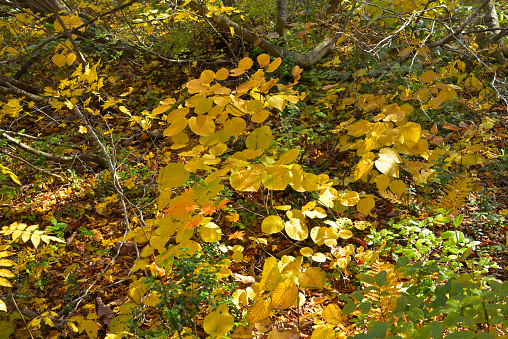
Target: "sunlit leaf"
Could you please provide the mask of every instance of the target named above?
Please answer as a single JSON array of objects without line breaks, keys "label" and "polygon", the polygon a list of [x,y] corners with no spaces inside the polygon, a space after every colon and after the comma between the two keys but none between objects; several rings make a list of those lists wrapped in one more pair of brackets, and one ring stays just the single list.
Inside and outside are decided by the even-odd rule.
[{"label": "sunlit leaf", "polygon": [[272,303],[272,307],[275,309],[285,309],[290,307],[295,301],[298,295],[298,289],[295,283],[289,279],[284,279],[279,281],[277,285],[273,290],[271,295]]},{"label": "sunlit leaf", "polygon": [[333,303],[329,304],[323,309],[322,314],[323,319],[328,323],[333,325],[337,325],[342,323],[342,312],[339,306]]},{"label": "sunlit leaf", "polygon": [[359,195],[358,193],[354,191],[350,191],[350,192],[343,193],[340,197],[340,201],[342,205],[347,206],[353,206],[357,204],[360,199]]},{"label": "sunlit leaf", "polygon": [[210,116],[206,115],[200,115],[196,117],[191,117],[188,121],[190,129],[196,134],[202,136],[208,136],[212,134],[215,130],[215,124],[213,120]]},{"label": "sunlit leaf", "polygon": [[356,207],[358,211],[359,212],[365,215],[369,215],[370,211],[375,207],[375,201],[374,197],[370,196],[368,196],[363,198],[357,203]]},{"label": "sunlit leaf", "polygon": [[261,54],[257,56],[257,61],[261,68],[263,68],[269,65],[270,61],[270,56],[266,54]]},{"label": "sunlit leaf", "polygon": [[183,164],[179,163],[170,163],[161,170],[157,179],[157,184],[158,182],[160,190],[177,187],[184,185],[190,177],[190,173],[186,170]]},{"label": "sunlit leaf", "polygon": [[274,215],[272,215],[265,218],[262,223],[261,226],[262,231],[267,234],[272,234],[277,233],[283,230],[284,228],[284,223],[280,216]]},{"label": "sunlit leaf", "polygon": [[249,321],[250,323],[254,323],[262,320],[270,316],[272,311],[272,304],[270,298],[264,298],[260,300],[259,300],[253,305],[248,309],[246,317]]},{"label": "sunlit leaf", "polygon": [[271,129],[267,126],[263,126],[252,131],[246,139],[245,142],[246,147],[250,149],[264,149],[268,148],[271,144],[272,140],[272,133]]},{"label": "sunlit leaf", "polygon": [[304,224],[301,219],[297,218],[291,218],[290,220],[285,222],[285,229],[287,234],[291,239],[301,241],[307,239],[307,238],[309,234],[307,225]]},{"label": "sunlit leaf", "polygon": [[322,268],[316,267],[308,267],[305,271],[300,274],[298,278],[300,287],[305,288],[315,288],[319,289],[323,288],[325,283],[326,277],[326,272],[321,269]]}]

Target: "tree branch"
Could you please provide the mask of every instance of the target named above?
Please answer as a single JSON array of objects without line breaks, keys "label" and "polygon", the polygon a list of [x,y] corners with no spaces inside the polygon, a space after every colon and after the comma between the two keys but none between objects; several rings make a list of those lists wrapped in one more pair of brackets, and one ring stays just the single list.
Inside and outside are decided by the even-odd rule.
[{"label": "tree branch", "polygon": [[228,31],[233,28],[235,34],[239,36],[248,42],[257,46],[267,53],[274,57],[278,57],[285,58],[290,57],[295,63],[301,67],[310,67],[317,62],[323,57],[329,53],[332,52],[336,42],[339,38],[339,35],[333,38],[326,38],[313,49],[313,50],[306,54],[295,53],[279,47],[263,37],[258,35],[246,28],[221,15],[219,15],[213,12],[208,12],[207,8],[199,3],[195,0],[191,0],[189,4],[192,10],[198,13],[202,16],[207,15],[208,19],[223,30]]},{"label": "tree branch", "polygon": [[97,164],[101,168],[105,168],[106,166],[105,160],[101,157],[95,154],[85,153],[73,156],[60,156],[49,153],[42,151],[37,150],[21,142],[10,136],[4,132],[0,132],[0,136],[6,139],[9,144],[16,146],[34,155],[39,156],[45,157],[46,159],[56,163],[68,163],[72,164],[78,161],[87,162],[92,162]]}]

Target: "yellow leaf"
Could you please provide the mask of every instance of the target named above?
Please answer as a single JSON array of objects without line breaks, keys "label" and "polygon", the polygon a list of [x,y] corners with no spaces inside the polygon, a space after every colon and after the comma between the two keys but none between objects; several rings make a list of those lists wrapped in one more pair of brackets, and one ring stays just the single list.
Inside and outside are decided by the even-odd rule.
[{"label": "yellow leaf", "polygon": [[408,147],[412,147],[417,144],[421,136],[421,127],[419,124],[412,122],[408,122],[408,123],[402,126],[397,127],[401,132],[404,138],[404,144],[408,146]]},{"label": "yellow leaf", "polygon": [[67,57],[65,55],[56,53],[52,58],[52,62],[60,68],[64,66],[65,65],[67,61]]},{"label": "yellow leaf", "polygon": [[271,215],[271,216],[266,217],[263,221],[261,225],[262,231],[267,234],[272,234],[277,233],[283,230],[284,228],[284,223],[280,216],[275,215]]},{"label": "yellow leaf", "polygon": [[236,136],[240,134],[244,131],[246,127],[246,123],[245,120],[239,117],[234,117],[223,122],[223,131],[228,135],[232,136]]},{"label": "yellow leaf", "polygon": [[178,187],[184,185],[187,181],[190,176],[190,174],[185,168],[183,164],[179,163],[171,163],[166,166],[161,170],[157,179],[157,183],[159,184],[159,189],[164,189]]},{"label": "yellow leaf", "polygon": [[215,79],[219,81],[226,80],[229,75],[229,70],[225,68],[220,68],[215,75]]},{"label": "yellow leaf", "polygon": [[266,259],[263,265],[262,277],[259,286],[259,290],[262,291],[266,290],[269,291],[273,289],[281,279],[281,274],[278,265],[277,259],[273,257],[269,257],[271,258]]},{"label": "yellow leaf", "polygon": [[131,283],[128,290],[128,295],[136,304],[140,304],[142,298],[148,290],[148,287],[146,283],[142,280],[138,280]]},{"label": "yellow leaf", "polygon": [[285,279],[281,280],[273,290],[271,295],[272,299],[272,307],[275,309],[285,309],[290,307],[295,301],[298,295],[298,289],[295,283],[289,279]]},{"label": "yellow leaf", "polygon": [[164,131],[163,134],[166,137],[171,137],[177,135],[187,127],[188,121],[188,119],[184,117],[178,117],[171,121],[170,127],[169,125]]},{"label": "yellow leaf", "polygon": [[260,123],[266,120],[270,114],[270,112],[266,110],[261,110],[257,112],[256,112],[251,115],[251,118],[252,122],[259,123]]},{"label": "yellow leaf", "polygon": [[281,165],[287,165],[291,163],[296,160],[299,154],[299,153],[298,149],[290,149],[282,155],[276,163],[276,164]]},{"label": "yellow leaf", "polygon": [[358,211],[359,212],[367,216],[368,216],[370,212],[375,205],[375,201],[374,197],[370,196],[368,196],[361,199],[356,206],[356,207]]},{"label": "yellow leaf", "polygon": [[399,180],[394,180],[396,181],[391,182],[389,186],[390,190],[399,197],[400,197],[405,193],[406,187],[405,183],[403,181]]},{"label": "yellow leaf", "polygon": [[155,307],[161,302],[161,300],[156,292],[151,292],[148,296],[142,300],[143,304],[148,306]]},{"label": "yellow leaf", "polygon": [[31,241],[33,244],[36,249],[40,243],[41,237],[41,235],[36,233],[33,233],[31,236]]},{"label": "yellow leaf", "polygon": [[325,254],[324,254],[320,252],[317,252],[312,255],[312,260],[318,262],[322,263],[326,261],[327,258],[326,258]]},{"label": "yellow leaf", "polygon": [[0,259],[0,266],[5,266],[3,267],[10,266],[14,266],[17,264],[13,261],[8,259]]},{"label": "yellow leaf", "polygon": [[379,152],[379,158],[375,161],[375,165],[378,170],[382,173],[388,176],[393,177],[399,177],[399,163],[401,163],[400,157],[396,151],[390,148],[382,148]]},{"label": "yellow leaf", "polygon": [[267,189],[274,190],[284,190],[289,184],[291,180],[290,175],[290,171],[286,167],[280,166],[271,166],[264,169],[262,173],[261,179],[263,184]]},{"label": "yellow leaf", "polygon": [[260,321],[270,316],[272,311],[272,304],[270,299],[269,298],[265,298],[260,300],[259,300],[252,306],[248,309],[246,317],[249,321],[252,324]]},{"label": "yellow leaf", "polygon": [[261,184],[261,175],[258,170],[247,169],[249,170],[232,171],[230,175],[230,183],[233,188],[238,191],[257,191]]},{"label": "yellow leaf", "polygon": [[7,312],[7,308],[5,303],[4,301],[0,299],[0,311]]},{"label": "yellow leaf", "polygon": [[211,312],[204,318],[203,323],[203,328],[205,332],[211,336],[217,337],[224,336],[228,332],[234,327],[234,317],[228,313],[228,306],[225,304],[221,304],[215,311]]},{"label": "yellow leaf", "polygon": [[353,235],[353,233],[349,230],[340,230],[338,234],[339,237],[343,239],[348,239],[352,237]]},{"label": "yellow leaf", "polygon": [[212,82],[215,78],[215,74],[213,71],[209,70],[206,70],[202,72],[200,78],[201,79],[203,84],[208,84]]},{"label": "yellow leaf", "polygon": [[269,65],[270,61],[270,56],[266,54],[259,54],[257,58],[258,64],[259,64],[261,68],[263,68]]},{"label": "yellow leaf", "polygon": [[199,231],[200,233],[201,239],[206,242],[219,242],[222,236],[222,232],[220,228],[217,224],[211,222],[206,225],[201,227]]},{"label": "yellow leaf", "polygon": [[2,277],[0,277],[0,286],[3,287],[13,287],[10,282],[6,279]]},{"label": "yellow leaf", "polygon": [[215,130],[215,124],[213,120],[210,116],[206,115],[200,115],[196,117],[192,117],[188,120],[189,128],[196,134],[202,136],[208,136],[212,134]]},{"label": "yellow leaf", "polygon": [[66,62],[69,66],[73,64],[76,60],[77,58],[75,53],[69,53],[66,58]]},{"label": "yellow leaf", "polygon": [[210,111],[213,105],[214,99],[212,98],[201,98],[203,99],[199,100],[194,109],[194,112],[199,115],[206,113]]},{"label": "yellow leaf", "polygon": [[272,107],[276,108],[280,111],[282,111],[284,110],[286,106],[285,99],[280,96],[273,95],[266,100],[266,103],[270,105]]},{"label": "yellow leaf", "polygon": [[379,191],[383,191],[387,189],[389,185],[390,181],[390,178],[385,174],[381,174],[375,177],[376,186]]},{"label": "yellow leaf", "polygon": [[369,153],[364,154],[361,159],[355,167],[354,174],[354,180],[358,180],[370,172],[374,164],[374,160],[375,156],[373,152],[369,152]]},{"label": "yellow leaf", "polygon": [[458,160],[460,160],[462,165],[468,167],[473,165],[480,164],[484,162],[484,158],[480,155],[478,154],[470,153],[463,156],[463,157]]},{"label": "yellow leaf", "polygon": [[285,229],[287,234],[291,239],[299,241],[303,241],[303,240],[307,239],[308,235],[309,235],[308,228],[302,221],[301,219],[297,218],[291,218],[290,220],[285,222]]},{"label": "yellow leaf", "polygon": [[308,267],[305,271],[300,274],[298,278],[299,286],[303,288],[313,288],[322,289],[324,286],[326,278],[326,273],[321,268],[317,267]]},{"label": "yellow leaf", "polygon": [[323,309],[322,314],[323,319],[328,323],[334,325],[338,325],[342,323],[342,315],[340,307],[333,303],[328,305]]},{"label": "yellow leaf", "polygon": [[77,131],[81,134],[86,134],[88,131],[86,127],[81,125],[80,127],[79,125],[79,130]]},{"label": "yellow leaf", "polygon": [[357,204],[360,199],[359,195],[358,193],[354,191],[350,191],[350,192],[343,193],[340,198],[340,203],[345,206],[353,206]]},{"label": "yellow leaf", "polygon": [[313,332],[311,336],[311,339],[334,339],[336,338],[335,333],[332,328],[330,328],[326,326],[318,326]]},{"label": "yellow leaf", "polygon": [[272,139],[272,133],[271,129],[267,126],[263,126],[252,131],[246,139],[245,142],[246,147],[250,149],[267,149],[271,145]]},{"label": "yellow leaf", "polygon": [[0,269],[0,277],[12,278],[16,277],[16,275],[10,271],[6,269]]},{"label": "yellow leaf", "polygon": [[274,61],[270,63],[266,71],[268,73],[275,71],[280,65],[282,61],[283,60],[279,57],[274,60]]},{"label": "yellow leaf", "polygon": [[239,62],[238,67],[242,69],[246,70],[251,68],[253,64],[253,60],[250,58],[247,57],[242,59]]},{"label": "yellow leaf", "polygon": [[303,176],[303,180],[301,181],[301,185],[304,190],[308,192],[317,191],[319,187],[319,183],[320,181],[318,176],[312,173],[304,173]]}]

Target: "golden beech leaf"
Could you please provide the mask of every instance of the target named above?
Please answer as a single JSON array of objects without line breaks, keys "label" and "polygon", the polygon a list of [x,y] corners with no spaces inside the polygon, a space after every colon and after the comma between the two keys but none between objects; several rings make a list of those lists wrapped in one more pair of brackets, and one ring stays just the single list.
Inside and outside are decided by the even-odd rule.
[{"label": "golden beech leaf", "polygon": [[363,198],[357,203],[356,207],[358,211],[359,212],[367,216],[368,216],[370,212],[375,206],[375,201],[374,197],[370,196],[368,196]]},{"label": "golden beech leaf", "polygon": [[400,180],[396,180],[392,182],[391,182],[389,186],[390,190],[400,198],[405,192],[406,188],[406,186],[404,182]]},{"label": "golden beech leaf", "polygon": [[335,339],[336,337],[335,333],[332,328],[331,328],[327,326],[318,326],[313,332],[311,336],[311,339]]},{"label": "golden beech leaf", "polygon": [[322,289],[324,286],[326,278],[326,272],[321,269],[322,268],[316,267],[308,267],[304,272],[300,273],[298,279],[300,287],[305,288],[313,288]]},{"label": "golden beech leaf", "polygon": [[203,84],[208,84],[215,80],[215,73],[212,71],[210,70],[206,70],[202,72],[200,78],[201,79]]},{"label": "golden beech leaf", "polygon": [[0,286],[3,287],[13,287],[11,283],[6,279],[2,277],[0,277]]},{"label": "golden beech leaf", "polygon": [[265,110],[261,110],[257,112],[256,112],[251,115],[251,118],[252,122],[259,123],[263,122],[264,121],[269,117],[270,113],[269,111]]},{"label": "golden beech leaf", "polygon": [[280,331],[276,329],[274,329],[268,333],[268,335],[267,339],[299,339],[302,337],[300,333],[296,331],[292,330],[286,330]]},{"label": "golden beech leaf", "polygon": [[299,154],[299,153],[298,149],[294,148],[289,150],[282,155],[276,163],[276,164],[281,165],[287,165],[291,163],[297,159]]},{"label": "golden beech leaf", "polygon": [[239,62],[238,67],[242,69],[246,70],[251,68],[253,64],[253,60],[251,58],[247,57],[242,59]]},{"label": "golden beech leaf", "polygon": [[271,216],[266,217],[263,221],[261,225],[262,231],[267,234],[272,234],[277,233],[283,230],[284,228],[284,223],[280,216],[275,215],[271,215]]},{"label": "golden beech leaf", "polygon": [[246,128],[246,124],[245,120],[239,117],[234,117],[223,122],[223,130],[227,135],[232,136],[237,136],[242,133],[245,129]]},{"label": "golden beech leaf", "polygon": [[335,304],[329,304],[323,309],[322,314],[323,319],[328,323],[334,325],[338,325],[342,323],[342,315],[341,310],[339,306]]},{"label": "golden beech leaf", "polygon": [[390,177],[399,177],[399,164],[401,163],[401,159],[396,151],[390,148],[382,148],[379,152],[379,158],[375,161],[375,165],[378,170],[382,173]]},{"label": "golden beech leaf", "polygon": [[257,58],[258,64],[259,64],[261,68],[263,68],[269,65],[270,61],[270,56],[266,54],[260,54]]},{"label": "golden beech leaf", "polygon": [[16,276],[16,275],[10,271],[6,269],[0,269],[0,277],[11,278],[17,277]]},{"label": "golden beech leaf", "polygon": [[238,191],[257,191],[261,184],[261,175],[259,171],[250,169],[246,169],[248,170],[232,171],[230,175],[230,183],[233,188]]},{"label": "golden beech leaf", "polygon": [[271,129],[267,126],[263,126],[256,129],[251,132],[247,137],[245,141],[246,147],[250,149],[267,149],[271,145],[272,139],[272,133]]},{"label": "golden beech leaf", "polygon": [[259,300],[253,305],[248,309],[246,317],[251,324],[255,323],[267,318],[271,315],[272,309],[272,303],[270,298],[264,298]]},{"label": "golden beech leaf", "polygon": [[67,61],[67,57],[65,55],[56,53],[52,58],[52,62],[57,66],[60,68],[64,66],[65,65]]},{"label": "golden beech leaf", "polygon": [[4,301],[0,299],[0,311],[5,312],[7,312],[7,307]]},{"label": "golden beech leaf", "polygon": [[390,183],[390,177],[389,177],[385,174],[381,174],[377,176],[376,176],[374,180],[375,180],[376,186],[379,191],[383,191],[387,189]]},{"label": "golden beech leaf", "polygon": [[417,144],[421,136],[421,127],[419,124],[412,122],[408,122],[408,123],[402,126],[397,127],[401,132],[404,138],[404,144],[408,146],[408,147],[412,147]]},{"label": "golden beech leaf", "polygon": [[302,222],[302,220],[298,218],[291,218],[290,220],[285,222],[285,229],[287,234],[291,239],[299,241],[304,241],[302,240],[308,239],[307,238],[309,234],[308,228],[306,224]]},{"label": "golden beech leaf", "polygon": [[229,75],[229,70],[225,68],[220,68],[215,75],[215,79],[219,81],[226,80]]},{"label": "golden beech leaf", "polygon": [[345,206],[353,206],[357,204],[360,199],[359,195],[358,193],[354,191],[350,191],[350,192],[343,193],[340,198],[340,203]]},{"label": "golden beech leaf", "polygon": [[274,61],[269,64],[267,69],[266,72],[269,73],[275,71],[280,65],[282,61],[283,60],[279,57],[274,60]]},{"label": "golden beech leaf", "polygon": [[273,289],[281,279],[281,274],[278,265],[277,259],[273,257],[269,257],[271,258],[266,259],[263,265],[262,277],[259,286],[259,290],[262,291],[266,290],[269,291]]},{"label": "golden beech leaf", "polygon": [[290,171],[286,167],[280,166],[271,166],[264,169],[262,173],[261,180],[263,184],[267,189],[274,190],[284,190],[289,184],[291,180],[290,175]]},{"label": "golden beech leaf", "polygon": [[200,136],[208,136],[212,134],[215,130],[215,124],[213,120],[214,119],[207,115],[200,115],[196,117],[191,117],[188,121],[189,127],[194,133]]},{"label": "golden beech leaf", "polygon": [[219,242],[222,236],[222,232],[220,228],[217,224],[211,222],[206,225],[200,228],[199,232],[200,232],[201,239],[206,242]]},{"label": "golden beech leaf", "polygon": [[160,189],[175,188],[184,185],[190,176],[190,174],[185,168],[183,164],[179,163],[171,163],[166,166],[161,170],[157,179],[158,184]]},{"label": "golden beech leaf", "polygon": [[287,278],[286,279],[280,280],[277,285],[273,290],[271,295],[272,303],[272,307],[279,310],[289,308],[295,301],[298,295],[298,289],[296,283]]},{"label": "golden beech leaf", "polygon": [[370,172],[374,164],[374,160],[375,156],[373,152],[369,152],[369,153],[364,154],[361,159],[355,167],[354,173],[353,177],[355,181],[360,179]]},{"label": "golden beech leaf", "polygon": [[203,323],[203,328],[205,332],[211,336],[216,337],[222,337],[231,330],[234,326],[234,317],[228,313],[228,309],[226,304],[221,304],[215,311],[211,312],[204,318]]},{"label": "golden beech leaf", "polygon": [[178,117],[171,121],[171,124],[164,130],[163,135],[163,136],[168,137],[172,137],[176,135],[177,135],[184,130],[188,123],[188,119],[185,117]]}]

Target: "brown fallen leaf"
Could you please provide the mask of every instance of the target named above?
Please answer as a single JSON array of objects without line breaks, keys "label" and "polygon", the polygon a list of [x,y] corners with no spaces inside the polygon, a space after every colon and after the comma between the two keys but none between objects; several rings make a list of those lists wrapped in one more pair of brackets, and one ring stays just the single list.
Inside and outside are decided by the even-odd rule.
[{"label": "brown fallen leaf", "polygon": [[105,325],[109,327],[109,324],[113,318],[115,318],[116,315],[111,308],[104,304],[101,298],[97,296],[96,300],[97,304],[97,313],[98,317]]}]

